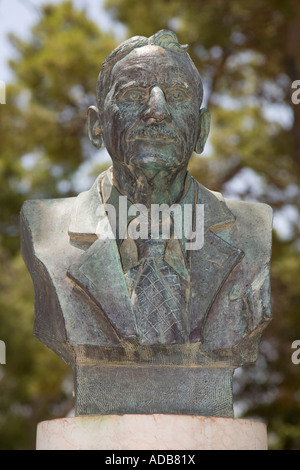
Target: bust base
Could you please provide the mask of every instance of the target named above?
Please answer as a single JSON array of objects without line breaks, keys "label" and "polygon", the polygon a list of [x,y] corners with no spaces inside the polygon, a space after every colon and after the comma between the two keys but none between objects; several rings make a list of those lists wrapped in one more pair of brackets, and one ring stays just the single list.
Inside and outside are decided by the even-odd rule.
[{"label": "bust base", "polygon": [[158,414],[148,415],[94,415],[50,420],[38,423],[37,431],[36,450],[267,450],[267,433],[265,424],[249,420],[232,418]]},{"label": "bust base", "polygon": [[149,364],[110,364],[106,365],[94,363],[96,364],[77,364],[75,370],[75,415],[127,415],[132,414],[147,415],[158,414],[177,415],[233,417],[232,381],[233,367],[200,366]]}]

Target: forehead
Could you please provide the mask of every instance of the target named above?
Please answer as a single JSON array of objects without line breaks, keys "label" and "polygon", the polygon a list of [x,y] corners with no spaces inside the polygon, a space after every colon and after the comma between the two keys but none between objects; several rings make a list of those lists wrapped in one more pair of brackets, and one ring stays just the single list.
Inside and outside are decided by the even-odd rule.
[{"label": "forehead", "polygon": [[170,51],[158,46],[145,46],[133,50],[113,67],[111,78],[112,78],[111,84],[116,86],[124,84],[129,81],[142,86],[150,85],[154,82],[161,83],[183,82],[191,86],[196,78],[189,59],[184,53],[179,53]]}]

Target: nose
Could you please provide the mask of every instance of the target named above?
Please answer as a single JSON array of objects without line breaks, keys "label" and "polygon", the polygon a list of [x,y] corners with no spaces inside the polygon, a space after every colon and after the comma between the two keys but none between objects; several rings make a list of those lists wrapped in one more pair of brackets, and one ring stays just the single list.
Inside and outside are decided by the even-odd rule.
[{"label": "nose", "polygon": [[144,116],[144,121],[150,124],[156,122],[166,121],[169,122],[171,121],[171,116],[169,112],[167,104],[164,93],[159,86],[156,86],[151,89],[149,98],[147,103],[147,107]]}]

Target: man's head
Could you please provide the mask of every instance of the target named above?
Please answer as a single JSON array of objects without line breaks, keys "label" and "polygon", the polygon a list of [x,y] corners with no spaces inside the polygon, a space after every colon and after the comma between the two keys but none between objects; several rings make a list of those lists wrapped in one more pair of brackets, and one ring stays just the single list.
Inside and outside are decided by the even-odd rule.
[{"label": "man's head", "polygon": [[88,115],[89,136],[98,149],[105,145],[113,160],[138,167],[156,169],[186,166],[194,150],[198,153],[202,152],[209,130],[209,113],[204,108],[200,110],[203,94],[202,81],[196,68],[186,51],[187,47],[178,44],[176,35],[170,31],[162,30],[149,38],[135,37],[126,41],[113,51],[103,62],[97,84],[97,100],[98,108],[90,107]]}]

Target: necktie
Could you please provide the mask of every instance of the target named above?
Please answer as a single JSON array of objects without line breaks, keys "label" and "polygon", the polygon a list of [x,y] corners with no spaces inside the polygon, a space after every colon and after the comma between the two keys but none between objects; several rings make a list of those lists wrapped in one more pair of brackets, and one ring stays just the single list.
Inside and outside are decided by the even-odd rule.
[{"label": "necktie", "polygon": [[[155,344],[166,344],[183,343],[187,340],[188,322],[188,307],[189,280],[181,275],[169,264],[164,260],[169,241],[161,239],[139,239],[135,241],[137,249],[138,263],[127,271],[125,276],[135,316],[136,326],[140,344],[148,345]],[[178,240],[172,239],[173,251],[176,243],[181,251]]]}]

